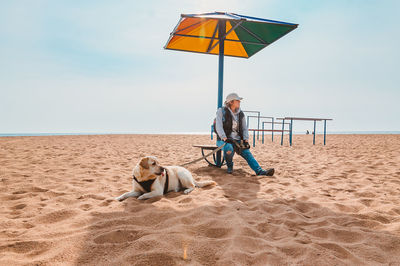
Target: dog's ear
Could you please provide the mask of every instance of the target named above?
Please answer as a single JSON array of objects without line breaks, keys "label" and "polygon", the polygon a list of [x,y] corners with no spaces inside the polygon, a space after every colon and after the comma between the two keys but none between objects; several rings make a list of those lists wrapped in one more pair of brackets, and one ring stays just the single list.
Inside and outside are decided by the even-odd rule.
[{"label": "dog's ear", "polygon": [[149,169],[149,167],[148,158],[142,158],[140,162],[140,165],[142,168]]}]

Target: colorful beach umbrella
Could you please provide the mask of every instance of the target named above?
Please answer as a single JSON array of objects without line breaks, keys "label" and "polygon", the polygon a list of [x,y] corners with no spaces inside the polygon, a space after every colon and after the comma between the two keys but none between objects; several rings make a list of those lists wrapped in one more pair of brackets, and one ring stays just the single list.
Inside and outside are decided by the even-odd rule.
[{"label": "colorful beach umbrella", "polygon": [[296,28],[298,24],[283,22],[240,15],[232,13],[218,12],[213,13],[195,14],[182,14],[180,19],[177,25],[171,34],[164,48],[166,49],[209,54],[219,55],[218,98],[218,108],[222,106],[223,88],[223,62],[224,56],[228,56],[248,58],[252,56],[264,48]]}]

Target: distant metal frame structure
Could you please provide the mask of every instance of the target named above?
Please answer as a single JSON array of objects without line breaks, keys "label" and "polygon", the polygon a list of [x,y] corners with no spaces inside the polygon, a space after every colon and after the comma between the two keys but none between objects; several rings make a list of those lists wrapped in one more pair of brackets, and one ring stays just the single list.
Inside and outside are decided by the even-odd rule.
[{"label": "distant metal frame structure", "polygon": [[[247,127],[249,127],[249,117],[258,117],[257,129],[259,130],[260,128],[260,124],[261,112],[259,111],[242,111],[245,113],[257,113],[257,116],[247,116]],[[257,134],[257,140],[259,140],[259,131]]]},{"label": "distant metal frame structure", "polygon": [[[270,122],[266,121],[262,122],[262,131],[263,129],[262,138],[262,144],[264,144],[264,132],[271,132],[272,143],[274,140],[274,132],[280,132],[283,130],[278,130],[274,129],[274,125],[279,124],[283,124],[280,122],[276,122],[275,123],[274,118],[272,118],[272,122]],[[271,129],[269,130],[265,130],[264,124],[272,124]],[[285,123],[288,124],[290,123]]]},{"label": "distant metal frame structure", "polygon": [[[253,132],[253,147],[255,147],[255,132],[271,132],[272,130],[266,129],[262,130],[264,129],[250,129],[248,130]],[[282,132],[282,138],[283,140],[283,135],[284,131],[289,132],[290,134],[290,130],[274,130],[276,132]]]},{"label": "distant metal frame structure", "polygon": [[[290,127],[289,140],[290,146],[292,146],[293,126],[293,121],[297,120],[298,121],[312,121],[314,122],[313,141],[313,145],[315,145],[316,126],[316,122],[319,121],[324,121],[324,145],[326,145],[326,121],[330,121],[334,119],[326,118],[313,118],[293,117],[285,117],[283,118],[277,118],[277,120],[282,120],[282,131],[284,128],[285,119],[286,120],[290,120]],[[281,145],[283,145],[283,143],[281,140]],[[282,133],[283,136],[283,131]]]},{"label": "distant metal frame structure", "polygon": [[[262,128],[261,130],[258,126],[257,130],[253,129],[248,130],[251,131],[253,131],[254,134],[256,130],[259,136],[259,134],[260,130],[262,133],[262,144],[264,144],[264,138],[265,132],[271,132],[272,143],[274,139],[274,132],[282,132],[282,130],[284,130],[283,133],[285,132],[284,128],[281,130],[275,130],[274,127],[275,124],[283,124],[279,122],[275,122],[275,118],[274,117],[264,116],[247,116],[247,124],[249,124],[249,118],[267,119],[271,119],[271,121],[261,121]],[[272,128],[270,129],[265,129],[265,124],[268,124],[272,124]],[[290,124],[288,123],[287,123],[285,124]],[[283,137],[284,136],[280,137],[283,138]],[[256,139],[259,140],[259,138]]]},{"label": "distant metal frame structure", "polygon": [[[247,115],[247,126],[249,126],[249,118],[258,118],[258,121],[257,130],[260,130],[260,121],[262,125],[262,129],[264,129],[263,124],[264,126],[264,122],[259,119],[272,119],[273,122],[274,118],[273,117],[263,116],[253,116],[249,115],[248,117]],[[262,143],[264,143],[264,131],[262,131]],[[261,131],[257,131],[258,135],[257,133],[257,140],[259,140],[259,132]]]}]

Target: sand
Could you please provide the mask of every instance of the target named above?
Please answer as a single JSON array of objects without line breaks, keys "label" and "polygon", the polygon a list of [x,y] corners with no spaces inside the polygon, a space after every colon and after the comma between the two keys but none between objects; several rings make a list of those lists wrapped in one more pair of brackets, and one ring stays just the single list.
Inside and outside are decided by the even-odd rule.
[{"label": "sand", "polygon": [[295,136],[293,147],[268,140],[251,150],[263,167],[276,167],[275,177],[256,177],[242,158],[236,155],[234,175],[225,174],[226,168],[218,169],[201,162],[187,167],[197,180],[214,180],[218,185],[195,190],[188,195],[178,192],[170,192],[165,196],[143,201],[131,198],[121,203],[113,199],[131,188],[131,170],[142,156],[155,155],[165,165],[181,164],[199,157],[201,153],[191,144],[213,144],[209,136],[173,135],[93,135],[79,136],[0,137],[0,265],[36,264],[41,265],[70,265],[81,264],[104,265],[355,265],[400,265],[400,135],[328,135],[327,146],[321,145],[322,137],[317,135],[317,145],[312,146],[312,136]]}]

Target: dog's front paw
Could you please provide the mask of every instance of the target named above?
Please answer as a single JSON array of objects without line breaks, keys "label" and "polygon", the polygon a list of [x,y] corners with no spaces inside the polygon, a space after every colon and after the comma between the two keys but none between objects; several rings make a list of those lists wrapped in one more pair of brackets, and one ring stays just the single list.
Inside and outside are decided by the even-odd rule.
[{"label": "dog's front paw", "polygon": [[144,200],[148,198],[144,195],[142,195],[137,198],[139,200]]},{"label": "dog's front paw", "polygon": [[126,199],[122,196],[118,196],[120,197],[117,197],[114,199],[120,202]]}]

